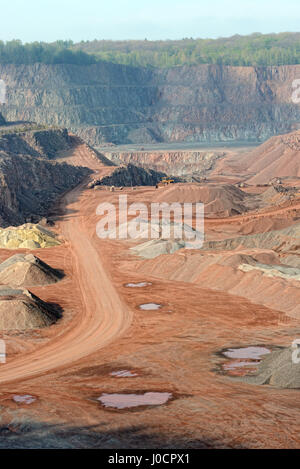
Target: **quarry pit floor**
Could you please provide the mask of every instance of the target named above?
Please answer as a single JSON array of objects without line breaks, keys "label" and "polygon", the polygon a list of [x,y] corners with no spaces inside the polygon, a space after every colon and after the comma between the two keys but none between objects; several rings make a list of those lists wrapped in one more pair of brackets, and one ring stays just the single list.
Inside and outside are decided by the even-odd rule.
[{"label": "quarry pit floor", "polygon": [[[64,310],[63,318],[48,329],[11,336],[3,334],[7,344],[7,364],[0,364],[1,447],[16,447],[175,448],[299,448],[299,390],[277,389],[268,386],[254,386],[233,379],[218,371],[224,362],[219,350],[259,345],[265,347],[289,345],[300,330],[299,321],[283,313],[227,293],[203,288],[197,284],[160,278],[136,271],[136,258],[129,254],[127,241],[100,240],[96,235],[97,205],[104,201],[110,202],[117,198],[117,192],[87,190],[85,183],[65,195],[57,211],[54,229],[64,242],[60,246],[31,251],[54,268],[62,269],[66,275],[62,281],[54,285],[29,289],[45,301],[58,303]],[[171,398],[129,408],[107,408],[99,402],[100,395],[142,395],[160,393]],[[151,200],[154,188],[141,188],[135,192],[128,190],[129,199]],[[154,303],[162,306],[158,310],[144,311],[139,309],[140,304]],[[78,148],[76,157],[88,160],[83,148]],[[145,287],[127,288],[127,283],[144,283]],[[211,220],[207,223],[212,227],[228,221]],[[1,261],[13,253],[1,250]],[[237,216],[232,224],[241,222]],[[99,166],[98,171],[107,171]],[[122,370],[129,371],[122,376]]]}]

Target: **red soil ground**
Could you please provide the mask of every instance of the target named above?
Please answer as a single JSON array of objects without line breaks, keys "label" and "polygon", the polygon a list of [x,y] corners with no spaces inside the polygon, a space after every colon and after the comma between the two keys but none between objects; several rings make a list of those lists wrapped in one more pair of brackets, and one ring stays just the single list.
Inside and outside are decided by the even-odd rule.
[{"label": "red soil ground", "polygon": [[[290,345],[299,330],[299,320],[277,310],[222,291],[214,291],[187,279],[169,279],[162,269],[158,276],[148,268],[142,271],[136,267],[141,261],[129,254],[127,241],[100,240],[96,234],[96,208],[101,201],[117,201],[118,192],[111,193],[104,190],[87,190],[86,182],[62,198],[54,229],[64,242],[61,246],[32,252],[51,266],[65,271],[66,277],[58,284],[30,289],[45,301],[58,303],[64,310],[64,317],[49,329],[17,335],[4,334],[8,347],[7,364],[0,364],[0,403],[3,423],[22,440],[23,436],[19,421],[35,421],[44,427],[49,424],[48,433],[71,430],[73,435],[83,435],[88,426],[95,439],[94,446],[110,448],[164,447],[299,448],[299,391],[274,389],[268,386],[255,386],[236,381],[217,371],[223,360],[217,353],[224,348],[252,345]],[[103,408],[95,399],[103,393],[162,391],[172,393],[174,398],[165,405],[138,409],[134,411],[114,411]],[[208,234],[223,226],[237,232],[241,229],[241,222],[250,222],[266,217],[281,217],[290,220],[290,206],[259,214],[234,217],[207,221]],[[84,146],[79,146],[69,156],[78,164],[87,163],[100,173],[111,170],[91,160]],[[130,201],[152,200],[156,193],[154,188],[141,188],[134,191],[125,189]],[[37,398],[33,404],[16,403],[12,396],[30,394]],[[135,371],[136,377],[116,378],[109,373],[123,369]],[[138,305],[149,302],[163,305],[158,311],[140,311]],[[127,282],[151,282],[148,286],[140,288],[126,288]],[[173,256],[163,256],[162,263],[167,263],[181,254],[176,252]],[[1,250],[2,260],[12,255],[12,251]],[[85,446],[78,436],[77,447]],[[151,267],[152,259],[142,263]],[[292,209],[300,210],[300,203]]]}]

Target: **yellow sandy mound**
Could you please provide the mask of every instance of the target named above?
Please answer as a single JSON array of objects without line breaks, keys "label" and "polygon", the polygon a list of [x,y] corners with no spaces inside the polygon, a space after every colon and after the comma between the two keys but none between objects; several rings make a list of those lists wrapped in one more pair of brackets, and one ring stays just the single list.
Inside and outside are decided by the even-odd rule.
[{"label": "yellow sandy mound", "polygon": [[23,248],[28,249],[33,249],[44,248],[58,245],[60,244],[53,233],[47,230],[39,225],[31,224],[26,224],[16,227],[9,227],[4,229],[0,229],[0,248],[13,249]]}]

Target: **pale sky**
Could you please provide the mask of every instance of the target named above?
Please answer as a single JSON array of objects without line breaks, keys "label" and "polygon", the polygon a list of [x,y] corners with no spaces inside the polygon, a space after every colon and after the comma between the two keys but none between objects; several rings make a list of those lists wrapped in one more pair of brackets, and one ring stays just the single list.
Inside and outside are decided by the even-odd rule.
[{"label": "pale sky", "polygon": [[253,32],[268,33],[272,32],[299,31],[300,19],[300,0],[141,0],[0,0],[0,16],[1,22],[0,39],[4,40],[19,39],[30,42],[35,40],[48,42],[60,39],[71,39],[75,41],[99,39],[179,39],[186,37],[202,38],[209,37],[213,38],[238,34],[249,34]]}]

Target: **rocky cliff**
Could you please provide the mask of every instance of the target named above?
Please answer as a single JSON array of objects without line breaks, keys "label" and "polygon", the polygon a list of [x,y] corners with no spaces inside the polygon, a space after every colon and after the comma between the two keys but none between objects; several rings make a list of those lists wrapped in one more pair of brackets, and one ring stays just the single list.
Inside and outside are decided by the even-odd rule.
[{"label": "rocky cliff", "polygon": [[0,75],[7,85],[7,104],[2,106],[3,115],[10,120],[23,120],[68,127],[93,145],[98,145],[105,141],[117,143],[140,143],[192,141],[264,140],[272,135],[289,131],[300,121],[300,106],[292,102],[293,80],[300,77],[300,65],[257,68],[207,65],[176,67],[169,69],[147,69],[130,67],[105,62],[88,66],[66,65],[0,65]]},{"label": "rocky cliff", "polygon": [[54,158],[60,151],[67,150],[72,143],[72,139],[69,135],[67,129],[60,129],[34,130],[28,129],[16,130],[21,128],[19,127],[9,126],[0,132],[0,150],[9,152],[10,153],[39,157],[50,159]]},{"label": "rocky cliff", "polygon": [[90,171],[86,168],[76,167],[63,163],[52,161],[53,156],[62,148],[66,148],[70,143],[68,133],[64,130],[46,130],[41,133],[31,131],[20,134],[8,134],[0,137],[0,226],[17,225],[30,221],[36,222],[42,217],[46,215],[51,205],[60,194],[78,184]]},{"label": "rocky cliff", "polygon": [[117,164],[132,164],[147,169],[152,169],[174,176],[190,176],[194,175],[200,177],[206,176],[207,172],[213,168],[218,159],[224,157],[226,153],[223,149],[218,150],[173,150],[137,151],[105,151],[104,154],[110,160]]}]

